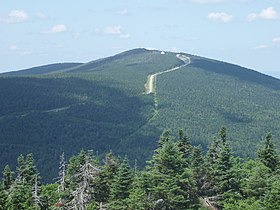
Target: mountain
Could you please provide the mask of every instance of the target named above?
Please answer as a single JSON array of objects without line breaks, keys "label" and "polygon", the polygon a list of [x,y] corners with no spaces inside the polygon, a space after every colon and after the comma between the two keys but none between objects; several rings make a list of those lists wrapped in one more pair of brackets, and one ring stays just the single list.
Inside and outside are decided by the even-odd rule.
[{"label": "mountain", "polygon": [[67,63],[55,64],[2,74],[0,76],[0,152],[1,170],[7,164],[15,165],[14,161],[18,155],[32,152],[38,162],[39,169],[48,181],[56,176],[59,157],[63,151],[68,158],[82,149],[92,149],[100,156],[112,149],[120,155],[126,155],[131,159],[137,159],[140,166],[150,157],[160,135],[164,129],[169,129],[175,132],[180,128],[186,131],[194,145],[201,144],[205,150],[221,126],[226,126],[228,130],[228,138],[235,153],[244,157],[253,156],[261,137],[271,131],[275,139],[279,139],[280,135],[280,80],[243,67],[184,53],[163,52],[155,50],[134,49],[113,56],[85,63]]}]

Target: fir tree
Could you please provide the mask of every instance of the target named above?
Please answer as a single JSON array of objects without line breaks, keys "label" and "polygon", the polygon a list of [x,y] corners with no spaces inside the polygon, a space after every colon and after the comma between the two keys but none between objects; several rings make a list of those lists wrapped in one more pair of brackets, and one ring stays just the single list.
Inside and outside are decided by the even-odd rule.
[{"label": "fir tree", "polygon": [[203,190],[207,191],[208,196],[213,196],[214,204],[220,206],[222,199],[226,199],[231,196],[239,190],[239,180],[235,171],[234,164],[234,159],[231,153],[231,149],[227,141],[226,135],[226,130],[223,126],[219,133],[219,138],[215,139],[207,153],[206,160],[207,175],[206,182],[206,188]]},{"label": "fir tree", "polygon": [[274,149],[274,145],[272,141],[272,135],[270,132],[265,138],[265,139],[262,146],[258,151],[257,153],[258,157],[262,163],[273,171],[275,171],[277,167],[278,162],[278,158]]},{"label": "fir tree", "polygon": [[3,175],[2,182],[3,180],[3,186],[5,190],[8,190],[11,186],[14,180],[14,172],[12,172],[9,166],[10,165],[6,165],[2,173]]},{"label": "fir tree", "polygon": [[0,184],[0,210],[7,210],[8,208],[8,194],[7,190],[6,190],[4,185],[2,181]]},{"label": "fir tree", "polygon": [[185,135],[184,134],[182,130],[179,130],[179,141],[178,139],[177,144],[181,153],[182,153],[184,158],[185,158],[186,162],[186,166],[189,167],[191,163],[191,160],[190,160],[192,152],[193,147],[192,147],[190,143],[190,139]]},{"label": "fir tree", "polygon": [[152,201],[153,209],[186,209],[191,207],[196,201],[195,197],[196,190],[195,185],[195,181],[191,170],[185,168],[186,162],[184,158],[184,154],[180,151],[178,145],[170,139],[156,149],[151,161],[149,163],[148,172],[151,178],[152,185],[149,189],[149,193]]},{"label": "fir tree", "polygon": [[32,196],[32,190],[31,186],[27,185],[25,181],[20,180],[16,180],[13,184],[10,191],[7,204],[8,208],[8,210],[14,210],[19,209],[30,210],[34,210],[34,204]]},{"label": "fir tree", "polygon": [[132,172],[129,166],[128,160],[126,157],[121,164],[117,172],[112,185],[111,192],[109,207],[111,209],[116,209],[114,210],[123,209],[127,209],[128,207],[128,200],[132,182]]},{"label": "fir tree", "polygon": [[276,181],[272,183],[271,188],[271,189],[266,192],[264,197],[263,204],[265,210],[273,210],[280,209],[280,180],[276,180]]},{"label": "fir tree", "polygon": [[103,204],[108,202],[111,192],[112,184],[117,171],[118,171],[119,166],[119,162],[116,157],[115,158],[113,154],[111,150],[105,157],[104,165],[103,170],[100,171],[99,175],[94,181],[94,197],[96,201],[100,203],[100,205],[104,205]]},{"label": "fir tree", "polygon": [[198,147],[194,147],[193,150],[191,158],[191,167],[193,171],[194,178],[196,182],[197,191],[198,195],[204,195],[203,188],[205,176],[206,170],[204,163],[204,159],[202,155],[202,150],[200,144]]},{"label": "fir tree", "polygon": [[132,185],[129,197],[128,206],[129,210],[130,209],[144,210],[149,209],[149,204],[148,197],[146,191],[146,186],[145,181],[146,181],[143,175],[143,173],[139,172],[137,172],[134,176]]},{"label": "fir tree", "polygon": [[244,181],[245,181],[243,188],[243,191],[246,197],[253,197],[257,199],[261,198],[265,193],[268,189],[268,184],[269,186],[268,180],[270,172],[270,169],[260,162],[256,161],[256,164],[249,173],[248,177],[246,177]]}]

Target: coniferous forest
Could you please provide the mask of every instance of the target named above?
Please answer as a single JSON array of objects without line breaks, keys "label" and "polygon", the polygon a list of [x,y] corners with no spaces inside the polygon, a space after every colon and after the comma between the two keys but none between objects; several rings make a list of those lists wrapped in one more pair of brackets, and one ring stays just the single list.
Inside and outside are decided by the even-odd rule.
[{"label": "coniferous forest", "polygon": [[94,150],[82,151],[67,161],[62,153],[59,162],[59,171],[58,178],[51,183],[43,183],[32,154],[20,155],[17,159],[17,166],[14,171],[7,165],[3,171],[0,187],[0,210],[11,210],[31,209],[40,210],[68,209],[83,210],[105,209],[120,210],[177,210],[194,209],[256,210],[260,209],[271,210],[280,209],[280,170],[279,157],[274,148],[272,134],[268,133],[262,141],[256,153],[256,159],[242,159],[233,155],[227,135],[226,128],[222,127],[217,135],[209,146],[207,151],[204,155],[200,146],[191,146],[189,137],[180,129],[177,136],[171,136],[170,131],[164,131],[158,141],[158,147],[154,151],[153,155],[144,168],[139,168],[136,160],[129,160],[125,157],[116,157],[113,151],[108,152],[104,159],[99,160],[95,154]]}]

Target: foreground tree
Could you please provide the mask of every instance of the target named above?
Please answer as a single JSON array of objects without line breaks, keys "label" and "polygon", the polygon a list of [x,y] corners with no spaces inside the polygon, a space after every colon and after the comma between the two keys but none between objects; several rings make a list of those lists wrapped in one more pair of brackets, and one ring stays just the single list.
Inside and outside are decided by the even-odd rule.
[{"label": "foreground tree", "polygon": [[205,189],[206,195],[210,196],[213,204],[219,207],[222,207],[222,203],[227,199],[232,196],[236,196],[238,194],[240,186],[240,181],[237,175],[238,174],[234,165],[235,163],[234,158],[231,152],[231,149],[227,141],[226,128],[222,127],[219,133],[219,137],[214,140],[209,149],[207,154],[206,159],[207,176],[205,182]]},{"label": "foreground tree", "polygon": [[118,210],[127,209],[128,207],[128,200],[132,183],[132,172],[127,159],[126,157],[121,164],[114,178],[112,185],[111,191],[111,195],[109,201],[109,209],[113,209]]},{"label": "foreground tree", "polygon": [[70,193],[71,199],[66,205],[67,207],[79,210],[83,210],[86,209],[86,205],[92,200],[93,196],[93,191],[94,191],[93,187],[93,183],[94,179],[98,176],[99,170],[94,164],[92,161],[92,156],[88,153],[85,157],[85,162],[80,167],[77,173],[72,176],[75,181],[76,188]]},{"label": "foreground tree", "polygon": [[273,171],[275,171],[277,167],[278,163],[278,158],[275,151],[274,147],[274,143],[272,141],[272,135],[270,132],[265,138],[265,139],[262,145],[258,151],[257,153],[258,157],[262,163]]},{"label": "foreground tree", "polygon": [[177,143],[173,142],[171,137],[168,137],[166,141],[157,149],[156,149],[151,161],[149,163],[148,170],[148,174],[150,177],[151,185],[149,189],[148,193],[150,197],[151,205],[155,209],[167,209],[172,210],[179,209],[177,210],[184,209],[193,208],[197,203],[195,182],[192,170],[186,168],[186,160],[184,159],[184,155],[180,150]]},{"label": "foreground tree", "polygon": [[105,205],[108,203],[111,192],[112,185],[114,181],[114,177],[115,177],[119,167],[119,161],[113,154],[111,150],[105,157],[104,164],[105,164],[99,174],[94,181],[94,195],[95,201],[99,203],[99,206]]}]

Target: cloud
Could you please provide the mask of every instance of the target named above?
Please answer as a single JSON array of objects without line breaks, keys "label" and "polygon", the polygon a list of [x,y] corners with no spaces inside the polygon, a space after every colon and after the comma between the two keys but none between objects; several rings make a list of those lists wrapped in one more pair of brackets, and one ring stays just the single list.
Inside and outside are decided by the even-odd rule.
[{"label": "cloud", "polygon": [[128,15],[128,10],[126,9],[123,10],[119,11],[116,13],[119,15]]},{"label": "cloud", "polygon": [[28,20],[29,20],[30,17],[29,16],[25,11],[21,10],[14,10],[9,13],[9,14],[2,18],[0,18],[0,22],[9,23],[19,23],[24,22]]},{"label": "cloud", "polygon": [[202,4],[211,3],[218,3],[225,2],[225,0],[190,0],[191,2],[196,3]]},{"label": "cloud", "polygon": [[275,37],[275,39],[274,37],[272,41],[275,43],[279,43],[280,45],[280,37]]},{"label": "cloud", "polygon": [[267,49],[268,47],[268,45],[263,44],[258,46],[257,46],[253,49],[256,50]]},{"label": "cloud", "polygon": [[207,17],[209,20],[221,22],[226,23],[230,22],[232,19],[234,17],[224,12],[216,12],[218,13],[211,12],[213,13],[209,13]]},{"label": "cloud", "polygon": [[17,45],[13,44],[12,45],[11,44],[9,48],[11,51],[15,51],[20,49]]},{"label": "cloud", "polygon": [[247,19],[248,22],[251,22],[257,19],[258,18],[258,14],[254,13],[249,13],[251,14],[248,14],[246,19]]},{"label": "cloud", "polygon": [[275,11],[273,7],[269,7],[266,9],[262,10],[262,11],[259,15],[260,18],[267,19],[278,19],[278,15],[279,16],[277,12]]},{"label": "cloud", "polygon": [[37,12],[36,15],[37,17],[43,20],[49,19],[48,18],[45,14],[41,12]]},{"label": "cloud", "polygon": [[272,7],[267,7],[269,8],[264,9],[259,13],[251,13],[247,15],[247,21],[251,22],[256,20],[258,19],[275,20],[279,18],[279,15],[277,11]]},{"label": "cloud", "polygon": [[67,31],[67,27],[63,24],[61,24],[53,26],[50,30],[43,31],[42,33],[47,34],[52,34],[61,33]]},{"label": "cloud", "polygon": [[257,1],[255,0],[190,0],[190,2],[200,4],[205,4],[218,3],[222,3],[226,2],[230,3],[230,2],[245,3],[251,3]]},{"label": "cloud", "polygon": [[103,29],[97,28],[94,29],[94,32],[97,34],[101,34],[117,36],[121,38],[127,39],[131,37],[132,36],[128,33],[124,33],[123,30],[122,26],[120,25],[115,25],[113,26],[107,26],[107,27]]},{"label": "cloud", "polygon": [[131,37],[131,35],[129,34],[122,34],[121,33],[120,38],[127,39]]},{"label": "cloud", "polygon": [[115,35],[119,35],[123,32],[121,32],[122,28],[122,26],[118,25],[116,26],[109,26],[104,29],[104,33],[107,34]]}]

